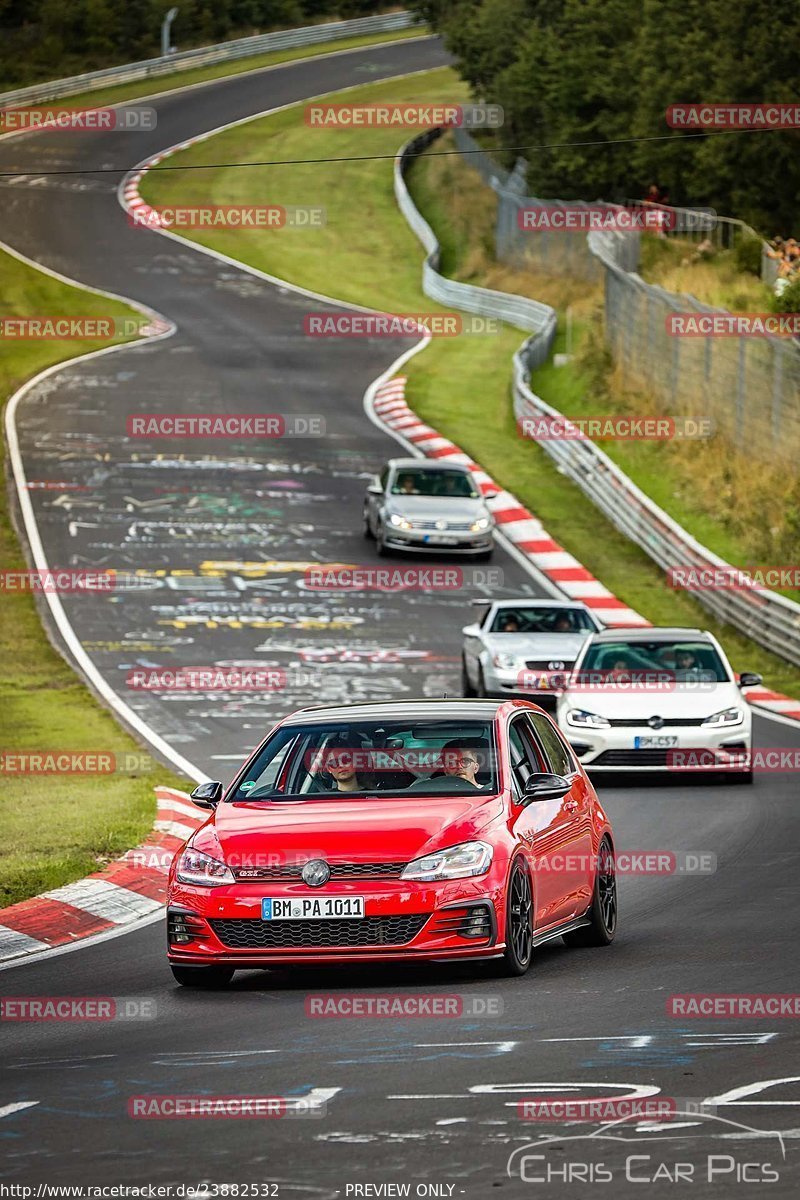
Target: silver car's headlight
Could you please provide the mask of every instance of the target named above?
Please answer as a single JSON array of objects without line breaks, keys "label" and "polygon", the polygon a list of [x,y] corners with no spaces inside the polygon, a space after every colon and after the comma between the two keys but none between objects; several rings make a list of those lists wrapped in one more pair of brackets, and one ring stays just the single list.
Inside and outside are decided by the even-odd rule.
[{"label": "silver car's headlight", "polygon": [[392,526],[406,530],[408,530],[412,528],[411,522],[401,515],[395,514],[389,514],[389,522]]},{"label": "silver car's headlight", "polygon": [[519,669],[519,661],[515,656],[505,653],[497,653],[492,657],[492,662],[495,667],[502,670],[511,671]]},{"label": "silver car's headlight", "polygon": [[491,524],[491,518],[487,517],[482,517],[474,521],[471,527],[472,532],[477,532],[487,530]]},{"label": "silver car's headlight", "polygon": [[190,847],[181,854],[177,867],[177,879],[181,882],[193,885],[210,887],[235,883],[235,878],[230,868],[226,864]]},{"label": "silver car's headlight", "polygon": [[714,714],[703,721],[703,726],[708,727],[717,727],[734,726],[742,724],[744,720],[744,711],[735,706]]},{"label": "silver car's headlight", "polygon": [[401,878],[407,880],[427,881],[448,880],[463,878],[484,874],[491,865],[493,852],[491,845],[478,841],[459,844],[430,854],[409,863],[402,872]]},{"label": "silver car's headlight", "polygon": [[566,718],[568,724],[580,727],[601,728],[611,728],[610,723],[606,718],[588,711],[580,709],[571,709],[567,711]]}]

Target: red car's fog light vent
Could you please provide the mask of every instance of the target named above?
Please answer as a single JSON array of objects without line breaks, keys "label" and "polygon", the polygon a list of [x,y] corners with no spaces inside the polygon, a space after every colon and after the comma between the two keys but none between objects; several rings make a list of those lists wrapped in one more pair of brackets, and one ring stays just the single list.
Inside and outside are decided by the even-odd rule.
[{"label": "red car's fog light vent", "polygon": [[430,934],[442,936],[448,935],[463,937],[472,940],[487,940],[491,938],[493,931],[492,911],[486,904],[440,910],[430,928]]},{"label": "red car's fog light vent", "polygon": [[177,945],[186,944],[204,937],[208,934],[208,927],[202,918],[192,913],[173,909],[168,911],[168,940],[170,944]]}]

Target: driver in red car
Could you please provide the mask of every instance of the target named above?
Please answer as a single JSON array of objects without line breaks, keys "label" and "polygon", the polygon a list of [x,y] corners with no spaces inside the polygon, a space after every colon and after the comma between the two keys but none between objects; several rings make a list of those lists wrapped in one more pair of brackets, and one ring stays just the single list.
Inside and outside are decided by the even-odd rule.
[{"label": "driver in red car", "polygon": [[477,788],[482,786],[476,777],[481,765],[478,753],[474,748],[462,745],[457,741],[452,741],[445,744],[442,748],[442,761],[443,771],[446,776],[459,778]]}]

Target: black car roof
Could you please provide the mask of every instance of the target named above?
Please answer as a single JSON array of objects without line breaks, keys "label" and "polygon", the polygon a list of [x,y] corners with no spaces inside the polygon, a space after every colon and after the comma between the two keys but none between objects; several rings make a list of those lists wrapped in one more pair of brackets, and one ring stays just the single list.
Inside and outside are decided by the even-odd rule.
[{"label": "black car roof", "polygon": [[283,724],[305,724],[311,721],[318,723],[369,720],[382,718],[413,721],[459,719],[492,720],[497,712],[507,701],[500,700],[455,698],[434,700],[429,699],[373,702],[348,705],[308,707],[295,712],[285,719]]}]

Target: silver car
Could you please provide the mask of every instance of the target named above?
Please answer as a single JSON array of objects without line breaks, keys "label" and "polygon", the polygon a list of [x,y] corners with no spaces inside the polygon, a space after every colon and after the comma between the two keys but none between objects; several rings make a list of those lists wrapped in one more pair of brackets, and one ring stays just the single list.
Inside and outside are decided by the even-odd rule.
[{"label": "silver car", "polygon": [[570,670],[587,637],[604,628],[591,611],[581,602],[523,598],[492,602],[476,601],[486,607],[478,620],[463,629],[462,665],[462,691],[465,696],[505,697],[515,695],[530,699],[545,707],[554,707],[563,680],[562,675]]},{"label": "silver car", "polygon": [[364,533],[375,540],[378,555],[383,555],[392,549],[427,553],[456,552],[488,559],[492,554],[494,520],[467,466],[413,458],[397,458],[389,461],[378,476],[373,477],[367,489],[364,506]]}]

